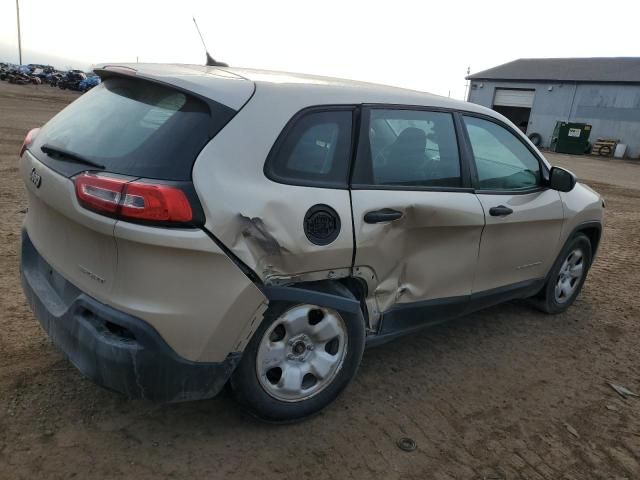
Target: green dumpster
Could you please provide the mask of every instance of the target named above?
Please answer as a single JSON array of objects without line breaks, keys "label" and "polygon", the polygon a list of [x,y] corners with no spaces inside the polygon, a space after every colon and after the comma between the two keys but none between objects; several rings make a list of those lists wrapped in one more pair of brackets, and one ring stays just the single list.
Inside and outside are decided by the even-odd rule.
[{"label": "green dumpster", "polygon": [[592,126],[584,123],[573,123],[558,121],[555,126],[550,145],[550,149],[555,152],[562,153],[582,155],[588,153],[589,145],[589,137],[591,132]]}]

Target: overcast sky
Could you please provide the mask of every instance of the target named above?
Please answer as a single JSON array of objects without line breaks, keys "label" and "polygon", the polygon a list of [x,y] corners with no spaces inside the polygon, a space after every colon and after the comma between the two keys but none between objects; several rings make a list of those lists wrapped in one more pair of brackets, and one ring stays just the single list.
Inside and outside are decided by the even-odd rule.
[{"label": "overcast sky", "polygon": [[[526,2],[489,0],[468,2],[453,0],[434,1],[374,0],[298,0],[294,1],[262,0],[178,0],[174,1],[148,0],[20,0],[23,52],[23,63],[52,63],[59,67],[88,68],[89,64],[108,61],[161,62],[204,63],[204,53],[191,19],[195,14],[212,56],[235,66],[275,69],[343,77],[401,86],[461,98],[464,92],[466,68],[476,72],[521,57],[613,56],[640,56],[639,18],[640,4],[637,0],[580,1],[540,0]],[[14,0],[0,0],[0,61],[17,62],[17,36]]]}]

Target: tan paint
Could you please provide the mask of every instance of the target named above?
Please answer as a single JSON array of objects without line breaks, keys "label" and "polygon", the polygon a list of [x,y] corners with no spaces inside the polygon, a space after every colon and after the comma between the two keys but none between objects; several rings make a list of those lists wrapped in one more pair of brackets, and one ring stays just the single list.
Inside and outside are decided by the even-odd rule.
[{"label": "tan paint", "polygon": [[[260,291],[211,240],[203,231],[190,229],[164,229],[119,222],[107,217],[95,214],[79,206],[72,181],[48,168],[27,153],[21,159],[19,167],[29,195],[29,210],[24,224],[36,249],[57,272],[74,285],[101,302],[145,320],[156,329],[173,349],[184,358],[195,361],[221,361],[241,343],[243,330],[266,300]],[[30,174],[34,167],[42,178],[40,189],[30,182]]]},{"label": "tan paint", "polygon": [[118,265],[116,279],[109,301],[116,308],[143,319],[153,325],[174,350],[186,359],[197,361],[222,361],[237,345],[245,326],[266,299],[261,292],[233,263],[223,251],[200,230],[161,229],[118,221],[114,231],[118,252]]},{"label": "tan paint", "polygon": [[[482,237],[473,291],[478,292],[508,285],[531,279],[543,278],[551,267],[559,251],[559,242],[563,220],[563,209],[559,193],[550,189],[533,193],[512,195],[508,194],[495,195],[479,193],[477,196],[483,206],[486,216],[486,224]],[[507,206],[513,210],[512,214],[502,217],[494,217],[489,214],[490,207]]]},{"label": "tan paint", "polygon": [[[467,295],[471,292],[481,233],[484,225],[484,215],[478,199],[473,193],[459,192],[393,191],[388,190],[354,190],[352,194],[357,247],[355,264],[359,267],[367,266],[375,273],[377,284],[370,294],[375,297],[378,312],[383,312],[396,303],[405,303],[423,300]],[[384,208],[392,208],[403,212],[403,218],[392,222],[376,224],[366,224],[362,218],[367,212]]]},{"label": "tan paint", "polygon": [[[208,228],[267,284],[282,284],[299,275],[320,272],[324,278],[328,278],[329,272],[352,267],[353,237],[349,190],[304,187],[273,182],[264,175],[263,166],[273,144],[285,125],[295,113],[308,105],[304,98],[283,95],[277,109],[273,108],[274,98],[258,87],[250,103],[204,149],[194,167],[194,184],[201,199],[210,199],[203,202]],[[337,212],[341,220],[341,230],[335,241],[326,246],[314,245],[304,234],[303,221],[308,209],[317,204],[329,205]]]},{"label": "tan paint", "polygon": [[[87,293],[103,301],[108,297],[114,282],[117,259],[117,254],[113,231],[115,220],[91,212],[79,206],[76,200],[73,183],[67,178],[56,173],[41,163],[27,151],[20,160],[20,172],[28,193],[29,209],[25,221],[25,227],[36,249],[55,270],[74,285],[79,286]],[[29,180],[33,168],[42,177],[39,189]]]},{"label": "tan paint", "polygon": [[563,225],[560,239],[558,249],[562,247],[575,228],[581,224],[590,221],[597,221],[602,224],[604,219],[603,200],[599,194],[586,185],[581,183],[577,183],[574,189],[570,192],[560,194],[564,209],[565,220]]},{"label": "tan paint", "polygon": [[[274,182],[265,177],[263,170],[265,161],[275,141],[289,120],[303,108],[320,105],[356,105],[366,103],[400,104],[455,108],[490,114],[491,110],[480,106],[420,92],[347,80],[288,73],[231,68],[222,70],[248,79],[255,83],[255,93],[249,102],[225,128],[204,148],[194,166],[193,174],[194,184],[200,198],[204,199],[203,206],[207,220],[206,226],[266,283],[312,272],[328,272],[351,267],[353,251],[353,237],[349,191],[343,190],[286,185]],[[342,229],[337,239],[329,246],[317,246],[308,241],[303,230],[303,218],[308,209],[315,204],[325,204],[335,208],[341,219]],[[138,65],[137,69],[152,69],[157,74],[154,66]],[[211,88],[212,99],[221,93]]]}]

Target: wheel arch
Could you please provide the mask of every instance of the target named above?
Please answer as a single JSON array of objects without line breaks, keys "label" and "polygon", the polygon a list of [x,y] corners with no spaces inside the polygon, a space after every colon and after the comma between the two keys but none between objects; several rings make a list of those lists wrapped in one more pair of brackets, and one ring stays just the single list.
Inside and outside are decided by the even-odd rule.
[{"label": "wheel arch", "polygon": [[338,279],[331,279],[316,281],[299,282],[285,286],[264,286],[262,289],[269,302],[277,301],[293,303],[309,303],[334,309],[340,312],[361,316],[367,330],[371,329],[366,300],[368,293],[368,286],[363,279],[351,276]]},{"label": "wheel arch", "polygon": [[[559,250],[557,255],[560,256],[567,245],[576,235],[581,234],[585,235],[591,244],[592,253],[591,257],[592,263],[595,258],[596,251],[601,239],[602,227],[602,222],[595,220],[592,221],[587,221],[580,223],[573,228],[566,237]],[[545,279],[548,280],[548,276],[553,268],[553,264]]]},{"label": "wheel arch", "polygon": [[584,234],[589,240],[591,245],[592,251],[592,259],[595,258],[596,253],[599,245],[602,233],[602,226],[600,222],[594,222],[587,222],[578,226],[571,237],[578,233]]}]

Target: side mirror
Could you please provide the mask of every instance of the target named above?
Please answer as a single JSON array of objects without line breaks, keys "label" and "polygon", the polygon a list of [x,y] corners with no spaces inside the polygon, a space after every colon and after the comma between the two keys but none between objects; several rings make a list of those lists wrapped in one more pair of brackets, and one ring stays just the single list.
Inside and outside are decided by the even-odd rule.
[{"label": "side mirror", "polygon": [[562,192],[568,192],[572,190],[575,186],[577,181],[576,176],[571,172],[562,168],[555,166],[551,168],[549,176],[549,187],[554,190]]}]

